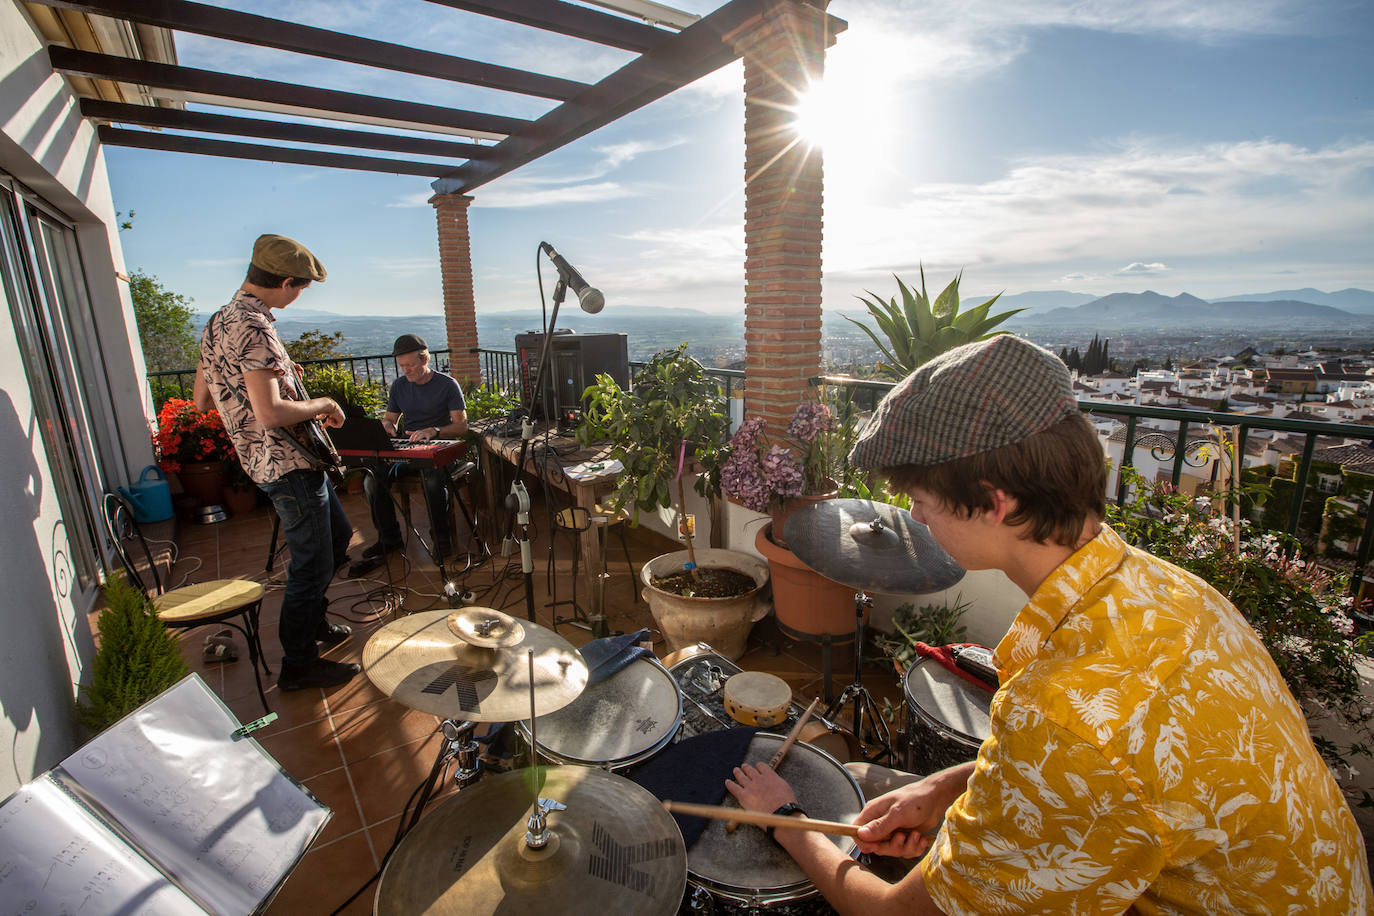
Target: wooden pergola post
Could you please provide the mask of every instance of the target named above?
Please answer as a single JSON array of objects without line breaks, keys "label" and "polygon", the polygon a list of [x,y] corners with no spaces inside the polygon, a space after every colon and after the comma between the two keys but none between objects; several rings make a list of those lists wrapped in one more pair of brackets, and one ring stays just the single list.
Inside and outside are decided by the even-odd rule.
[{"label": "wooden pergola post", "polygon": [[435,194],[429,201],[436,211],[438,242],[447,342],[450,352],[450,373],[467,390],[483,384],[480,357],[474,350],[478,347],[468,211],[473,198],[457,193]]},{"label": "wooden pergola post", "polygon": [[798,404],[809,397],[808,378],[819,373],[821,360],[822,299],[823,171],[821,151],[801,139],[794,126],[799,97],[823,76],[825,49],[834,42],[823,2],[810,4],[792,0],[779,0],[764,13],[726,37],[743,57],[745,86],[745,267],[746,411],[765,418],[771,434],[781,435]]}]

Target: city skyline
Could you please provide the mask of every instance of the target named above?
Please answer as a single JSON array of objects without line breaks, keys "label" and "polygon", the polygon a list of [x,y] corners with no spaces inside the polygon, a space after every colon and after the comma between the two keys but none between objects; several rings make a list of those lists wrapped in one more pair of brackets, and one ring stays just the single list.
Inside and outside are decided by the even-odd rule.
[{"label": "city skyline", "polygon": [[[828,55],[827,108],[807,105],[808,121],[826,135],[825,306],[852,311],[865,290],[891,295],[894,273],[911,282],[922,263],[935,290],[962,270],[965,293],[1059,291],[1101,295],[1120,291],[1217,296],[1252,290],[1374,288],[1374,264],[1367,254],[1374,224],[1374,107],[1368,101],[1374,16],[1367,5],[1329,0],[1137,5],[1110,0],[1095,4],[976,2],[958,5],[834,0],[829,11],[850,23]],[[743,97],[737,63],[476,191],[470,218],[478,311],[539,308],[535,246],[548,240],[607,295],[607,319],[617,305],[673,305],[725,312],[743,310]],[[303,307],[346,314],[438,314],[442,311],[435,226],[427,179],[106,147],[115,205],[137,215],[121,237],[128,270],[144,270],[207,311],[225,302],[241,278],[251,240],[263,230],[293,235],[317,251],[331,275],[300,301]],[[629,59],[624,53],[415,0],[271,3],[245,0],[235,8],[509,65],[592,81]],[[181,64],[461,107],[493,108],[489,90],[316,60],[177,33]],[[521,98],[498,107],[524,117],[538,116],[549,103]],[[704,14],[720,3],[683,1],[677,7]],[[552,270],[542,262],[546,295]]]}]

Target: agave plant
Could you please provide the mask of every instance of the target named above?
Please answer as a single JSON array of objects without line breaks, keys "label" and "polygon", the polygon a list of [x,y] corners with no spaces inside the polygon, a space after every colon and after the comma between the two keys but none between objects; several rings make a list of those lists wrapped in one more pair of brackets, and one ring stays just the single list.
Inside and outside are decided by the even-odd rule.
[{"label": "agave plant", "polygon": [[880,374],[899,380],[930,359],[957,346],[987,338],[1001,332],[991,330],[1023,309],[1015,309],[991,316],[987,314],[1001,294],[965,311],[960,311],[959,286],[962,272],[942,291],[932,304],[926,290],[924,272],[922,264],[920,292],[916,293],[896,277],[902,300],[899,307],[896,296],[886,301],[873,292],[857,297],[864,303],[887,340],[886,345],[874,330],[859,320],[843,316],[863,329],[879,348],[883,358],[879,370]]}]

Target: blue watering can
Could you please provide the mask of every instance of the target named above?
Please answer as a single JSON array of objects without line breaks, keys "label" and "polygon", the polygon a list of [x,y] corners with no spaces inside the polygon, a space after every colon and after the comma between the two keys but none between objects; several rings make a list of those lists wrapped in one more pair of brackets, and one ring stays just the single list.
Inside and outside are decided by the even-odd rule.
[{"label": "blue watering can", "polygon": [[[118,487],[118,491],[133,507],[135,520],[140,524],[165,521],[174,515],[168,482],[159,467],[155,465],[150,465],[144,468],[138,481],[134,482],[130,488]],[[150,471],[154,478],[149,479]]]}]

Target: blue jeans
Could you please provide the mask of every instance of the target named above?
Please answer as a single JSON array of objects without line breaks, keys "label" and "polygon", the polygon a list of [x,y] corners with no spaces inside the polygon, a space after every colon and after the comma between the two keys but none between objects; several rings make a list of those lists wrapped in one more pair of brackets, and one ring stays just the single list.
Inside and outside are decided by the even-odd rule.
[{"label": "blue jeans", "polygon": [[279,636],[284,653],[282,665],[296,667],[307,665],[318,657],[317,634],[324,623],[328,604],[325,593],[335,571],[346,559],[352,527],[332,486],[323,471],[299,469],[289,472],[277,480],[260,486],[272,500],[281,521],[283,536],[291,553],[279,619]]},{"label": "blue jeans", "polygon": [[431,535],[437,549],[446,555],[452,546],[449,519],[449,508],[446,469],[420,468],[407,464],[392,464],[375,468],[364,477],[364,488],[379,541],[389,547],[399,547],[404,539],[397,519],[394,502],[391,497],[391,488],[400,477],[420,475],[427,508],[431,521]]}]

